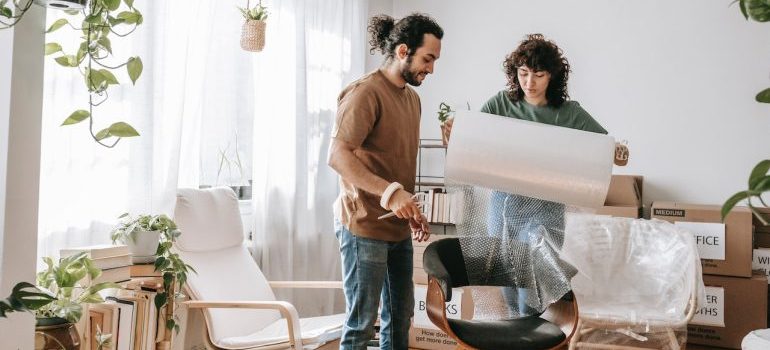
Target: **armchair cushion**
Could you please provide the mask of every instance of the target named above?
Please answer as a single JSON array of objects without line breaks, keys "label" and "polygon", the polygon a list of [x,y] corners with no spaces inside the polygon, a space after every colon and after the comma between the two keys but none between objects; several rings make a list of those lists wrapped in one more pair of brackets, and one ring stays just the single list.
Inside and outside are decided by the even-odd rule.
[{"label": "armchair cushion", "polygon": [[176,242],[175,247],[179,250],[189,252],[211,251],[241,245],[244,238],[242,222],[237,198],[232,190],[226,186],[202,190],[192,189],[178,189],[174,220],[183,233]]},{"label": "armchair cushion", "polygon": [[[344,314],[337,314],[335,315],[306,318],[300,319],[300,326],[302,333],[302,337],[305,348],[314,348],[313,344],[319,345],[338,338],[341,336]],[[259,331],[245,336],[230,337],[219,340],[218,345],[227,348],[234,349],[238,349],[286,343],[288,346],[288,330],[286,320],[281,319],[276,321]]]}]

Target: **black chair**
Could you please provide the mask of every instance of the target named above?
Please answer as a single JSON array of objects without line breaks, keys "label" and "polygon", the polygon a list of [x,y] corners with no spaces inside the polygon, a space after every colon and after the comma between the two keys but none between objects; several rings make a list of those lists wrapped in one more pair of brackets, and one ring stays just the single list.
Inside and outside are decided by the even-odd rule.
[{"label": "black chair", "polygon": [[558,301],[548,307],[543,314],[514,319],[494,320],[466,320],[450,319],[446,318],[445,302],[451,300],[452,287],[470,287],[466,267],[459,240],[455,238],[447,238],[433,242],[426,247],[423,258],[424,269],[429,277],[426,301],[429,319],[438,327],[458,342],[461,347],[469,349],[492,350],[515,349],[556,349],[565,348],[575,331],[578,320],[578,308],[572,292],[568,293]]}]

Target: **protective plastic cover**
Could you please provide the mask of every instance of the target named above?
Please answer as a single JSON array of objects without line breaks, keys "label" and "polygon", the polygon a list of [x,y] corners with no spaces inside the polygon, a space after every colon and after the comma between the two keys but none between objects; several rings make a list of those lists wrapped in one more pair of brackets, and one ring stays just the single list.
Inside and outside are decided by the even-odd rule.
[{"label": "protective plastic cover", "polygon": [[678,228],[674,225],[660,220],[648,220],[574,214],[569,214],[566,219],[565,238],[561,258],[577,268],[578,273],[572,280],[573,290],[579,302],[581,319],[601,321],[605,323],[632,324],[641,326],[645,329],[661,325],[685,325],[690,299],[694,296],[701,301],[705,296],[696,244],[691,233]]}]

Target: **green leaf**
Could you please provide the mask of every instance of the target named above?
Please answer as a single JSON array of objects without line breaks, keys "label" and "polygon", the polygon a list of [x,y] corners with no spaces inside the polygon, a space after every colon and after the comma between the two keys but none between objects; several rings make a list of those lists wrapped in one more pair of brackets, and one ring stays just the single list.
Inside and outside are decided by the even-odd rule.
[{"label": "green leaf", "polygon": [[757,102],[764,103],[770,103],[770,88],[767,88],[757,94],[755,98]]},{"label": "green leaf", "polygon": [[48,43],[46,44],[45,45],[45,55],[49,55],[58,52],[62,51],[62,48],[60,44],[56,43]]},{"label": "green leaf", "polygon": [[97,43],[101,46],[107,51],[111,54],[112,54],[111,42],[108,37],[104,36],[101,36],[97,41]]},{"label": "green leaf", "polygon": [[1,16],[9,18],[13,17],[13,13],[11,9],[7,7],[0,7],[0,16]]},{"label": "green leaf", "polygon": [[749,189],[754,189],[758,182],[762,180],[766,174],[767,175],[770,170],[770,159],[766,159],[759,162],[752,170],[748,181]]},{"label": "green leaf", "polygon": [[739,7],[742,14],[747,21],[749,18],[746,7],[745,0],[737,0],[739,3]]},{"label": "green leaf", "polygon": [[135,11],[124,11],[119,13],[117,17],[119,19],[123,19],[124,23],[131,24],[141,24],[142,18],[141,14]]},{"label": "green leaf", "polygon": [[172,319],[170,319],[166,321],[166,325],[167,329],[171,330],[172,329],[175,327],[175,321]]},{"label": "green leaf", "polygon": [[90,113],[88,111],[84,110],[78,110],[74,112],[61,124],[62,126],[76,124],[85,120],[89,117],[90,117]]},{"label": "green leaf", "polygon": [[99,25],[103,23],[104,19],[98,14],[92,14],[85,17],[83,27],[85,27],[88,25],[84,23],[86,23],[95,25]]},{"label": "green leaf", "polygon": [[116,78],[113,73],[106,69],[101,69],[99,70],[98,70],[104,79],[104,81],[108,83],[106,84],[111,84],[116,85],[114,84],[119,84],[118,80]]},{"label": "green leaf", "polygon": [[133,8],[134,0],[123,0],[126,5],[131,8]]},{"label": "green leaf", "polygon": [[109,133],[111,136],[124,137],[132,137],[139,136],[139,133],[130,125],[124,122],[119,122],[112,124],[109,128]]},{"label": "green leaf", "polygon": [[157,309],[159,309],[166,304],[167,300],[167,293],[159,293],[155,295],[154,302],[155,304]]},{"label": "green leaf", "polygon": [[66,19],[59,19],[53,23],[45,33],[50,33],[56,30],[69,23]]},{"label": "green leaf", "polygon": [[760,193],[766,192],[770,191],[770,175],[762,177],[756,183],[751,189],[752,191]]},{"label": "green leaf", "polygon": [[117,10],[120,5],[121,1],[122,0],[103,0],[104,5],[111,11],[113,11]]},{"label": "green leaf", "polygon": [[141,75],[143,70],[143,64],[140,57],[136,56],[129,59],[127,66],[127,70],[128,74],[134,85],[138,79]]},{"label": "green leaf", "polygon": [[747,198],[751,195],[749,191],[742,191],[735,194],[728,199],[723,205],[721,211],[721,216],[723,222],[729,213],[735,206],[739,202]]},{"label": "green leaf", "polygon": [[109,133],[109,128],[107,128],[100,130],[95,136],[96,140],[100,141],[107,138],[111,136]]},{"label": "green leaf", "polygon": [[68,10],[64,10],[65,13],[72,16],[79,15],[81,11],[69,9]]},{"label": "green leaf", "polygon": [[62,56],[55,58],[55,61],[62,66],[67,67],[77,67],[78,63],[76,57],[73,55],[62,55]]}]

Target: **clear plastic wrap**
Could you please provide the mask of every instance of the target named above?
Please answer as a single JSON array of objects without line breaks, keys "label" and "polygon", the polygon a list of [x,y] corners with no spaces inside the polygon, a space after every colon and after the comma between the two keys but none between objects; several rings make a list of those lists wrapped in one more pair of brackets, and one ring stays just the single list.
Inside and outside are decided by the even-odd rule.
[{"label": "clear plastic wrap", "polygon": [[565,226],[565,238],[561,258],[575,267],[579,271],[572,281],[572,289],[578,301],[580,316],[583,327],[577,336],[583,342],[620,345],[643,344],[650,348],[665,349],[678,349],[686,340],[686,325],[695,310],[697,300],[703,300],[705,292],[701,276],[700,261],[692,234],[664,221],[635,219],[579,214],[567,214]]}]

